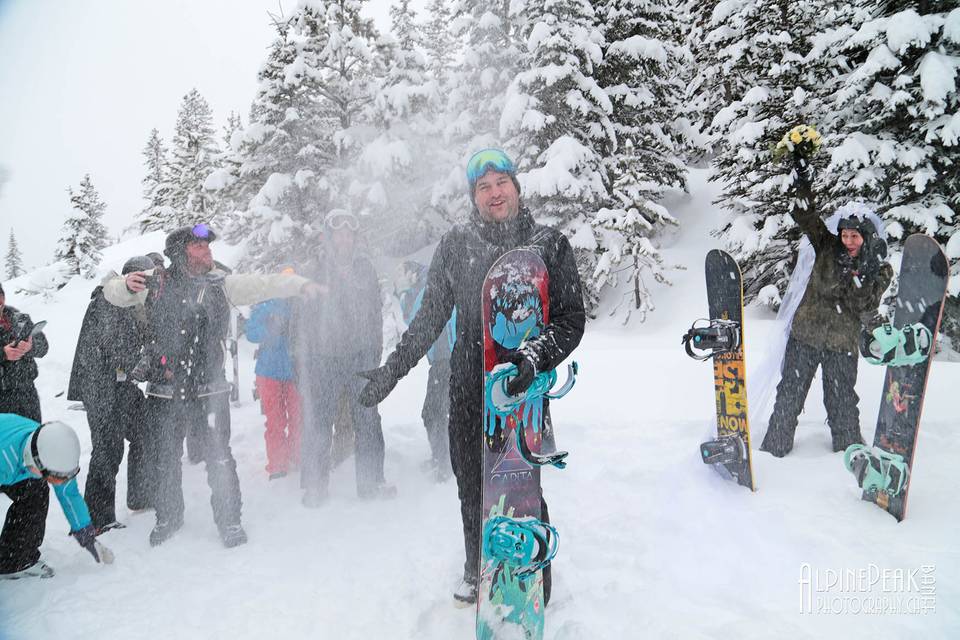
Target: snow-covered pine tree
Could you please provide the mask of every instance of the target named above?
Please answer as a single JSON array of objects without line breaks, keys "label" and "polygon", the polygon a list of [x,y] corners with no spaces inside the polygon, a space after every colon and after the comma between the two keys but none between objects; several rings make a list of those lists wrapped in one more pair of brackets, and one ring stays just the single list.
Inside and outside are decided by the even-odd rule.
[{"label": "snow-covered pine tree", "polygon": [[[795,177],[788,163],[778,163],[773,160],[773,147],[788,130],[799,124],[819,124],[829,111],[824,101],[831,63],[822,57],[810,58],[813,36],[826,27],[820,17],[826,14],[824,0],[744,0],[730,18],[733,29],[741,34],[743,48],[732,62],[729,70],[746,88],[732,103],[718,112],[712,124],[724,137],[711,179],[723,183],[723,193],[716,201],[730,213],[722,228],[722,236],[743,270],[745,302],[759,298],[761,303],[777,307],[788,282],[800,235],[788,212],[790,204],[787,194]],[[825,166],[825,155],[821,154],[812,161],[817,169]],[[823,180],[818,179],[814,186],[819,190]]]},{"label": "snow-covered pine tree", "polygon": [[[314,6],[323,11],[323,21],[320,26],[318,44],[322,46],[313,53],[318,71],[314,79],[321,98],[320,105],[322,112],[334,125],[332,138],[334,151],[333,164],[327,178],[343,190],[349,183],[353,165],[364,143],[377,134],[365,118],[376,94],[379,83],[385,72],[387,63],[379,34],[372,20],[362,15],[366,0],[300,0],[306,6]],[[342,191],[337,196],[340,204],[347,204],[352,194]]]},{"label": "snow-covered pine tree", "polygon": [[312,6],[301,6],[288,17],[273,17],[277,35],[258,74],[260,86],[251,106],[248,126],[234,137],[238,143],[235,162],[229,162],[221,171],[233,169],[234,173],[223,176],[221,181],[227,193],[222,196],[235,202],[237,210],[224,228],[227,240],[246,243],[245,266],[273,266],[290,261],[299,262],[307,256],[309,242],[314,240],[330,197],[328,185],[323,177],[334,156],[332,137],[333,124],[325,118],[320,109],[321,94],[315,77],[320,73],[313,52],[321,47],[322,12]]},{"label": "snow-covered pine tree", "polygon": [[220,151],[216,138],[211,108],[195,87],[183,97],[179,110],[172,145],[169,172],[170,191],[169,204],[175,211],[170,228],[206,221],[215,213],[212,198],[203,185],[210,173],[217,167]]},{"label": "snow-covered pine tree", "polygon": [[609,198],[607,204],[598,211],[592,222],[597,240],[598,264],[588,280],[588,287],[599,295],[606,285],[616,286],[622,272],[631,286],[623,302],[615,307],[628,320],[635,310],[642,321],[647,311],[653,310],[653,301],[644,281],[644,273],[658,282],[666,282],[662,257],[656,244],[656,236],[665,229],[676,225],[677,221],[659,202],[667,189],[686,190],[686,169],[680,158],[682,143],[673,125],[677,121],[682,88],[679,83],[684,54],[675,41],[677,28],[676,7],[666,0],[605,0],[595,3],[597,27],[605,30],[603,62],[596,69],[596,80],[609,97],[613,108],[609,117],[615,136],[603,138],[602,169]]},{"label": "snow-covered pine tree", "polygon": [[212,212],[206,220],[216,228],[221,230],[229,224],[238,204],[233,198],[234,192],[230,187],[234,184],[240,172],[243,126],[241,116],[236,111],[230,111],[226,123],[222,128],[222,150],[216,163],[217,167],[209,173],[202,185],[212,207]]},{"label": "snow-covered pine tree", "polygon": [[371,21],[360,15],[363,3],[357,0],[301,0],[290,17],[274,19],[278,35],[259,74],[260,88],[251,108],[250,123],[240,137],[236,174],[223,181],[238,209],[228,225],[228,237],[234,241],[247,240],[246,264],[270,266],[289,261],[303,263],[314,255],[324,215],[334,206],[350,206],[349,178],[357,152],[372,134],[362,127],[362,117],[373,98],[379,60],[376,31]]},{"label": "snow-covered pine tree", "polygon": [[577,255],[579,271],[586,285],[584,295],[589,309],[593,310],[599,302],[599,289],[592,277],[605,247],[599,242],[598,230],[591,226],[597,213],[610,204],[604,156],[617,148],[616,132],[610,118],[612,107],[610,99],[595,77],[596,66],[601,62],[603,34],[597,29],[595,12],[587,0],[532,0],[526,3],[521,34],[525,43],[525,65],[510,84],[503,106],[500,128],[507,149],[515,152],[523,190],[523,199],[537,218],[562,229],[569,237]]},{"label": "snow-covered pine tree", "polygon": [[452,15],[450,5],[450,0],[430,0],[425,10],[428,17],[422,27],[422,41],[421,45],[427,56],[429,71],[442,87],[445,83],[453,68],[457,56],[458,46],[451,33],[451,25]]},{"label": "snow-covered pine tree", "polygon": [[142,152],[146,173],[141,181],[143,197],[147,204],[138,216],[137,223],[140,233],[158,230],[168,230],[176,227],[176,213],[171,204],[171,192],[172,186],[169,180],[167,150],[156,127],[150,133],[148,140]]},{"label": "snow-covered pine tree", "polygon": [[25,271],[23,265],[22,256],[15,238],[14,230],[11,228],[9,237],[7,253],[5,259],[5,273],[6,279],[12,279],[22,275]]},{"label": "snow-covered pine tree", "polygon": [[72,274],[80,274],[88,278],[92,278],[101,259],[101,251],[109,244],[110,240],[107,230],[101,221],[106,207],[87,173],[80,183],[80,191],[76,192],[70,187],[68,193],[72,209],[63,226],[55,254],[55,259],[66,261]]},{"label": "snow-covered pine tree", "polygon": [[524,52],[519,32],[520,16],[511,12],[511,0],[453,0],[450,9],[453,17],[450,26],[454,40],[462,44],[462,56],[448,77],[444,138],[449,148],[457,154],[459,161],[448,166],[435,191],[434,202],[455,219],[465,219],[472,207],[466,192],[465,165],[472,153],[482,148],[505,146],[499,129],[507,89],[524,63]]},{"label": "snow-covered pine tree", "polygon": [[933,0],[922,2],[871,0],[862,4],[872,15],[840,45],[840,53],[848,57],[852,67],[836,93],[833,108],[842,115],[834,140],[829,168],[831,203],[838,205],[854,198],[876,204],[887,225],[888,236],[896,243],[915,231],[930,234],[945,246],[951,260],[951,293],[960,292],[960,11],[955,2]]},{"label": "snow-covered pine tree", "polygon": [[239,113],[235,111],[231,111],[228,115],[226,124],[222,127],[222,140],[224,149],[230,149],[232,145],[232,140],[234,133],[243,129],[242,119]]},{"label": "snow-covered pine tree", "polygon": [[731,72],[747,49],[741,31],[743,25],[738,13],[740,3],[732,0],[690,0],[682,5],[682,13],[687,22],[685,41],[689,57],[689,65],[680,72],[685,84],[685,104],[684,115],[689,121],[692,131],[700,134],[695,146],[705,158],[712,158],[726,142],[724,136],[712,127],[713,120],[719,111],[730,104],[745,92],[741,75]]},{"label": "snow-covered pine tree", "polygon": [[363,120],[372,124],[375,137],[367,142],[359,156],[351,193],[364,193],[359,206],[370,215],[368,238],[377,249],[396,254],[411,253],[431,241],[436,224],[444,222],[431,203],[432,188],[438,174],[456,162],[442,144],[441,95],[438,82],[430,76],[424,56],[418,50],[424,39],[409,0],[402,0],[390,9],[393,37],[383,37],[380,46],[390,63]]}]

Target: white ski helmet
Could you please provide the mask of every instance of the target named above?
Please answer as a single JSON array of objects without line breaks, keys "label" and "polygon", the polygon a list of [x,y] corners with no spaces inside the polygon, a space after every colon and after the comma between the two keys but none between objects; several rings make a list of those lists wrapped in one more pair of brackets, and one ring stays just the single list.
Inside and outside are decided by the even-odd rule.
[{"label": "white ski helmet", "polygon": [[76,476],[79,471],[80,445],[78,437],[71,427],[61,421],[52,421],[43,424],[34,432],[24,451],[24,463],[39,470],[44,479],[68,480]]}]

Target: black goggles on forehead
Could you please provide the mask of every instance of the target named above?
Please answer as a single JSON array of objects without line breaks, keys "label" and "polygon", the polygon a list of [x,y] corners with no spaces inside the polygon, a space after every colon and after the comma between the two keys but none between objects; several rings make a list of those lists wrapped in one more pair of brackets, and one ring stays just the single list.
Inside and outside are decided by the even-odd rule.
[{"label": "black goggles on forehead", "polygon": [[70,480],[77,476],[80,470],[79,466],[69,472],[65,473],[58,472],[47,469],[43,464],[39,456],[38,443],[38,439],[43,426],[41,425],[33,434],[30,445],[33,462],[33,466],[40,472],[43,479],[50,479],[58,481],[65,482]]}]

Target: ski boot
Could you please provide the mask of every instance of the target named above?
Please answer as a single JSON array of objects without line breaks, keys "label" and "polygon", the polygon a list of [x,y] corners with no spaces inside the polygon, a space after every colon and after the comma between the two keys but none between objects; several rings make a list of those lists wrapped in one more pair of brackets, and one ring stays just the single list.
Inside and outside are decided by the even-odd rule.
[{"label": "ski boot", "polygon": [[158,520],[151,532],[149,537],[150,545],[154,547],[158,546],[166,541],[174,535],[183,525],[183,518],[172,520]]},{"label": "ski boot", "polygon": [[892,497],[899,495],[909,481],[909,468],[902,455],[889,453],[876,448],[871,451],[861,444],[855,444],[847,448],[844,457],[844,463],[847,469],[854,474],[860,487],[865,491],[873,493],[878,492],[885,493]]},{"label": "ski boot", "polygon": [[381,482],[372,486],[361,489],[358,488],[358,497],[363,500],[373,500],[378,499],[383,500],[392,499],[397,496],[397,490],[396,486],[385,482]]},{"label": "ski boot", "polygon": [[320,488],[309,488],[305,490],[302,500],[303,506],[309,508],[317,508],[325,504],[328,498],[328,491],[326,487]]},{"label": "ski boot", "polygon": [[484,524],[483,537],[483,557],[506,564],[512,568],[514,576],[523,577],[531,574],[546,567],[556,555],[558,548],[558,532],[554,527],[533,517],[516,519],[504,516],[497,516],[488,519]]},{"label": "ski boot", "polygon": [[453,595],[455,606],[459,608],[465,608],[476,604],[478,591],[477,582],[477,576],[473,575],[465,575],[458,586]]},{"label": "ski boot", "polygon": [[34,577],[44,579],[53,577],[55,573],[54,569],[42,560],[38,560],[35,564],[19,571],[8,573],[0,573],[0,580],[15,580]]},{"label": "ski boot", "polygon": [[221,540],[226,548],[232,548],[247,543],[247,535],[240,524],[235,524],[222,527],[220,531]]}]

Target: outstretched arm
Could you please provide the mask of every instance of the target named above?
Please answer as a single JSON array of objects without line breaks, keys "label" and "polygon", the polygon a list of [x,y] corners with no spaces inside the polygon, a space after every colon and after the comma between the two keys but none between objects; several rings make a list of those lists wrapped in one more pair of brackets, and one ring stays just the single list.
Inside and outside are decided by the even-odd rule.
[{"label": "outstretched arm", "polygon": [[389,395],[398,382],[427,352],[443,329],[452,312],[454,305],[454,297],[452,285],[446,273],[450,258],[449,242],[446,235],[437,250],[431,263],[421,308],[401,338],[400,342],[381,367],[359,374],[370,380],[360,394],[359,402],[364,406],[373,407]]},{"label": "outstretched arm", "polygon": [[427,352],[440,334],[449,319],[454,307],[454,295],[452,285],[447,276],[447,268],[450,258],[450,250],[445,236],[437,250],[430,266],[421,305],[397,346],[387,359],[385,366],[399,378],[405,376]]},{"label": "outstretched arm", "polygon": [[818,250],[824,243],[832,241],[833,237],[823,221],[818,214],[811,182],[809,160],[794,155],[794,169],[795,179],[789,194],[792,200],[789,209],[790,215],[810,241],[814,248]]}]

